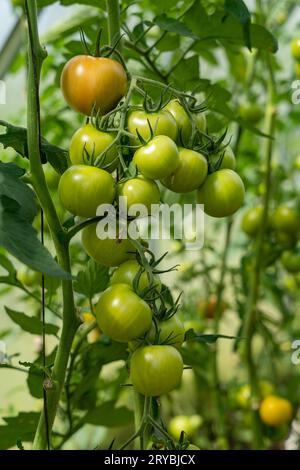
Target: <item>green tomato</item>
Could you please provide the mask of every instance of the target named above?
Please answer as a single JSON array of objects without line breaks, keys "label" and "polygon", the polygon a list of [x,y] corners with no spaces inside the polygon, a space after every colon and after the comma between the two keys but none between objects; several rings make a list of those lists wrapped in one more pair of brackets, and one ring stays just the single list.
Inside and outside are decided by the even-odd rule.
[{"label": "green tomato", "polygon": [[102,239],[98,238],[96,231],[96,223],[85,227],[82,231],[82,244],[87,254],[96,261],[101,264],[108,267],[113,267],[118,266],[134,256],[135,249],[129,238],[119,239],[112,239],[108,238]]},{"label": "green tomato", "polygon": [[176,193],[185,193],[193,191],[201,186],[207,176],[208,168],[207,160],[201,153],[185,148],[179,148],[179,154],[180,164],[171,175],[161,181],[164,186]]},{"label": "green tomato", "polygon": [[264,210],[262,206],[256,206],[258,207],[249,208],[245,213],[242,219],[241,227],[244,232],[248,235],[252,237],[255,237],[258,233],[262,224]]},{"label": "green tomato", "polygon": [[[133,287],[134,280],[137,274],[141,269],[143,270],[140,276],[138,283],[138,289],[141,293],[150,287],[150,283],[146,272],[136,260],[128,260],[123,263],[116,269],[111,278],[110,282],[112,285],[121,283],[129,285],[131,287]],[[161,282],[158,275],[154,275],[153,279],[155,288],[161,291]]]},{"label": "green tomato", "polygon": [[275,233],[276,243],[282,247],[285,248],[293,248],[297,243],[297,234],[293,234],[281,231],[276,231]]},{"label": "green tomato", "polygon": [[[295,159],[294,163],[294,167],[296,170],[300,170],[300,155],[298,155]],[[300,70],[299,72],[299,77],[300,75]],[[299,65],[300,67],[300,64]]]},{"label": "green tomato", "polygon": [[127,284],[114,284],[106,289],[102,294],[96,306],[96,316],[97,322],[101,331],[115,341],[122,342],[128,342],[144,334],[151,327],[152,317],[152,313],[150,308],[147,303],[136,294],[133,291]]},{"label": "green tomato", "polygon": [[288,272],[292,273],[296,273],[300,272],[300,249],[296,249],[292,251],[284,251],[281,256],[281,262],[284,267]]},{"label": "green tomato", "polygon": [[206,133],[207,129],[207,123],[205,114],[202,112],[203,113],[198,113],[193,115],[195,120],[196,120],[196,125],[198,130],[202,133]]},{"label": "green tomato", "polygon": [[185,329],[182,322],[180,320],[175,314],[171,318],[161,321],[157,321],[157,326],[153,322],[151,328],[148,332],[144,338],[137,339],[129,343],[130,349],[134,351],[144,343],[159,344],[166,344],[175,347],[176,349],[180,349],[184,341],[185,337]]},{"label": "green tomato", "polygon": [[83,217],[92,217],[96,216],[96,212],[99,205],[104,204],[111,204],[114,199],[116,190],[114,181],[111,175],[107,172],[99,168],[83,165],[77,165],[69,167],[61,177],[58,190],[61,202],[65,209],[75,215]]},{"label": "green tomato", "polygon": [[214,166],[216,166],[222,158],[222,161],[218,169],[230,169],[234,170],[236,166],[236,161],[234,153],[231,147],[229,146],[228,146],[216,153],[209,156],[210,163]]},{"label": "green tomato", "polygon": [[172,418],[169,423],[168,429],[170,434],[177,442],[180,438],[181,433],[183,430],[189,439],[194,437],[197,433],[203,423],[202,417],[198,415],[190,415],[192,416],[184,415],[179,415]]},{"label": "green tomato", "polygon": [[270,218],[271,224],[274,229],[278,231],[285,232],[295,235],[299,232],[300,226],[300,219],[298,213],[292,208],[286,205],[281,205],[271,214]]},{"label": "green tomato", "polygon": [[136,151],[134,155],[134,161],[138,169],[144,177],[152,179],[162,179],[172,174],[180,164],[179,152],[177,147],[173,140],[166,136],[162,135],[155,137],[147,144]]},{"label": "green tomato", "polygon": [[40,285],[41,285],[42,278],[42,274],[40,272],[32,270],[24,266],[18,270],[17,273],[17,278],[21,283],[27,287],[34,287]]},{"label": "green tomato", "polygon": [[127,204],[127,208],[130,209],[133,205],[140,204],[144,205],[150,215],[151,211],[151,205],[158,205],[160,202],[160,191],[157,185],[153,180],[149,179],[139,176],[139,177],[130,179],[125,182],[118,187],[118,195],[121,196],[126,197]]},{"label": "green tomato", "polygon": [[174,118],[170,112],[166,110],[161,110],[158,112],[148,113],[143,110],[136,110],[129,113],[128,120],[128,129],[130,133],[137,136],[131,140],[132,145],[139,145],[140,143],[138,136],[139,133],[143,139],[147,141],[151,138],[151,133],[149,123],[153,131],[155,136],[160,136],[162,135],[167,136],[174,141],[176,141],[178,133],[178,128],[176,122]]},{"label": "green tomato", "polygon": [[70,142],[69,153],[71,161],[74,165],[89,164],[93,163],[94,160],[111,145],[112,145],[103,158],[101,165],[102,168],[109,172],[115,171],[119,163],[118,156],[117,146],[112,144],[116,136],[115,133],[102,132],[97,129],[91,124],[86,124],[86,125],[78,129],[72,137]]},{"label": "green tomato", "polygon": [[47,185],[50,190],[57,190],[58,184],[59,184],[60,176],[55,170],[48,162],[47,164],[43,165],[43,168],[46,181]]},{"label": "green tomato", "polygon": [[255,125],[261,120],[263,116],[263,112],[260,106],[254,103],[247,102],[240,105],[239,109],[239,113],[241,117],[242,118],[250,123],[250,124]]},{"label": "green tomato", "polygon": [[299,61],[300,61],[300,38],[294,38],[291,43],[291,51],[293,58]]},{"label": "green tomato", "polygon": [[229,216],[235,213],[243,204],[245,195],[245,190],[243,182],[237,173],[229,169],[223,169],[209,175],[202,186],[198,191],[197,196],[198,203],[203,204],[205,213],[213,217],[221,218]]},{"label": "green tomato", "polygon": [[190,444],[187,448],[186,450],[192,451],[201,450],[200,448],[192,444]]},{"label": "green tomato", "polygon": [[183,371],[183,361],[181,355],[174,347],[165,345],[152,345],[137,349],[133,354],[131,359],[130,372],[131,380],[134,387],[138,392],[145,396],[160,396],[169,393],[180,385]]},{"label": "green tomato", "polygon": [[175,120],[177,124],[178,130],[178,138],[179,142],[183,142],[184,144],[188,143],[192,133],[192,125],[188,115],[178,100],[174,99],[169,102],[164,108],[171,113]]}]

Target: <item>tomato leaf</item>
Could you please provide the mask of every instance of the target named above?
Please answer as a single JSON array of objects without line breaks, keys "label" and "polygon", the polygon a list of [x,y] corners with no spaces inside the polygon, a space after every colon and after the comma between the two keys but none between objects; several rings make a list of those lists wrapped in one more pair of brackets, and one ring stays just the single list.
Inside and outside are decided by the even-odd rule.
[{"label": "tomato leaf", "polygon": [[189,28],[182,22],[174,18],[168,17],[164,12],[163,14],[158,16],[154,18],[153,23],[155,24],[165,31],[178,34],[178,35],[192,38],[196,38],[198,36],[195,36]]},{"label": "tomato leaf", "polygon": [[[27,130],[22,127],[14,126],[0,119],[0,126],[6,127],[6,133],[0,134],[0,143],[6,148],[10,147],[23,157],[28,159]],[[45,138],[42,138],[41,146],[42,162],[43,163],[49,162],[57,172],[61,174],[68,168],[67,151],[49,143]]]},{"label": "tomato leaf", "polygon": [[[5,310],[11,320],[18,325],[25,331],[29,333],[37,335],[41,335],[43,331],[43,324],[41,320],[36,317],[29,316],[21,312],[18,312],[7,307],[5,307]],[[57,335],[59,329],[56,325],[45,323],[45,333],[51,335]]]},{"label": "tomato leaf", "polygon": [[8,449],[14,446],[19,442],[30,442],[33,440],[40,414],[41,413],[35,412],[20,412],[17,416],[13,417],[4,417],[2,418],[6,424],[0,426],[0,448],[4,450]]},{"label": "tomato leaf", "polygon": [[116,404],[113,400],[104,403],[88,412],[84,417],[84,421],[87,423],[99,426],[112,427],[118,427],[125,426],[133,422],[134,415],[132,411],[125,407],[121,407],[117,408]]},{"label": "tomato leaf", "polygon": [[109,281],[109,275],[108,268],[98,264],[92,260],[89,260],[85,269],[78,272],[76,279],[74,282],[74,290],[77,292],[82,294],[91,299],[96,294],[105,290],[108,285]]},{"label": "tomato leaf", "polygon": [[225,5],[224,7],[226,12],[227,12],[237,19],[243,28],[245,43],[249,50],[251,50],[251,37],[250,32],[251,16],[249,11],[243,0],[225,0]]},{"label": "tomato leaf", "polygon": [[[50,276],[65,279],[71,279],[71,275],[63,270],[52,257],[50,253],[42,244],[38,238],[36,230],[30,225],[23,212],[23,207],[14,200],[2,195],[0,198],[0,245],[6,249],[20,261],[34,270],[41,272]],[[26,203],[23,200],[23,205]]]},{"label": "tomato leaf", "polygon": [[234,336],[230,336],[219,334],[196,334],[192,328],[185,333],[185,341],[196,341],[200,343],[211,344],[215,343],[218,339],[243,339],[241,338],[237,338]]}]

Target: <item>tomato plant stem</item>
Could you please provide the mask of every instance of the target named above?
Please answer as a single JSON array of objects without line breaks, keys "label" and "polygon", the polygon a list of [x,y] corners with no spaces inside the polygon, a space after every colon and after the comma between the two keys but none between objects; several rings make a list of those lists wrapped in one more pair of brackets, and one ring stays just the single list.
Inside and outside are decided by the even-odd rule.
[{"label": "tomato plant stem", "polygon": [[[28,150],[30,162],[31,179],[38,198],[47,220],[55,247],[58,261],[60,265],[66,273],[71,273],[68,243],[47,186],[41,162],[41,137],[39,92],[40,74],[43,62],[46,56],[46,51],[40,46],[38,31],[36,1],[26,1],[26,11],[28,23],[28,113],[27,117],[28,139]],[[47,434],[51,432],[55,418],[61,393],[63,386],[70,352],[74,336],[79,323],[75,314],[75,310],[71,276],[69,280],[62,280],[63,306],[63,323],[61,335],[51,377],[52,387],[47,392],[47,405],[48,429],[46,429],[45,415],[42,411],[34,440],[33,449],[45,449],[47,445]]]},{"label": "tomato plant stem", "polygon": [[[109,43],[112,47],[119,40],[120,36],[120,7],[119,0],[106,0],[107,11],[108,15],[108,33]],[[120,41],[117,46],[117,49],[120,53],[122,50],[122,46]]]},{"label": "tomato plant stem", "polygon": [[244,358],[246,363],[252,399],[252,414],[253,444],[255,449],[262,449],[262,433],[260,420],[258,414],[259,389],[255,364],[253,356],[253,338],[255,331],[257,320],[257,305],[260,295],[260,287],[264,256],[264,243],[268,220],[269,204],[271,188],[272,169],[273,139],[275,130],[276,118],[276,111],[274,105],[274,99],[275,87],[272,66],[268,55],[266,59],[269,71],[268,94],[268,100],[265,119],[266,122],[265,129],[266,134],[272,137],[266,140],[265,149],[265,177],[264,181],[265,187],[265,191],[263,201],[263,217],[257,244],[257,248],[252,276],[249,300],[246,306],[245,318],[242,333],[242,337],[246,339],[243,344],[244,350]]}]

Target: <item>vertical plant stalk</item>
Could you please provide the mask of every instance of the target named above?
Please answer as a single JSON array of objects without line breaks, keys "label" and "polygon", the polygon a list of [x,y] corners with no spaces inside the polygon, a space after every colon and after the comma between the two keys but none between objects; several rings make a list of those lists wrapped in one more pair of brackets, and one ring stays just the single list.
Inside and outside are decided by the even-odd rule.
[{"label": "vertical plant stalk", "polygon": [[[107,11],[108,15],[108,33],[109,43],[111,47],[119,40],[120,36],[120,0],[106,0]],[[116,49],[122,54],[122,45],[120,41]]]},{"label": "vertical plant stalk", "polygon": [[[27,124],[28,150],[30,163],[31,181],[47,220],[55,247],[58,261],[60,265],[67,273],[71,273],[68,242],[57,214],[46,183],[41,161],[41,140],[40,117],[39,89],[41,69],[47,53],[40,44],[38,32],[36,0],[26,0],[26,12],[28,24],[28,97]],[[47,431],[44,411],[41,414],[33,444],[33,449],[45,449],[47,445],[47,432],[51,433],[57,410],[61,393],[64,383],[67,366],[73,339],[79,323],[75,314],[75,310],[71,276],[69,280],[62,280],[63,306],[63,323],[61,335],[51,377],[52,381],[47,387],[48,430]]]},{"label": "vertical plant stalk", "polygon": [[[214,399],[216,410],[217,433],[223,441],[222,445],[226,448],[228,448],[228,443],[224,413],[224,406],[220,388],[220,384],[218,368],[218,342],[216,342],[213,351],[212,360],[213,364],[212,369],[214,389]],[[218,335],[222,311],[222,307],[224,284],[227,268],[228,255],[231,239],[233,220],[230,216],[227,220],[224,249],[223,252],[220,269],[220,277],[217,285],[215,313],[213,329],[214,327],[214,334]],[[243,132],[242,126],[238,126],[236,140],[234,150],[235,155],[237,156]]]},{"label": "vertical plant stalk", "polygon": [[263,220],[259,234],[257,244],[257,250],[254,262],[254,266],[248,303],[246,307],[245,318],[242,333],[242,337],[245,339],[242,345],[243,349],[243,355],[247,368],[248,378],[253,399],[251,404],[252,414],[253,444],[255,449],[261,449],[263,445],[261,423],[258,414],[258,403],[260,394],[255,362],[253,356],[253,339],[255,332],[257,317],[257,306],[260,295],[260,285],[263,268],[264,252],[264,242],[268,221],[269,206],[271,189],[272,163],[273,146],[276,122],[276,110],[274,105],[275,85],[270,57],[268,54],[266,58],[269,71],[268,90],[268,99],[265,118],[265,130],[266,134],[272,136],[266,140],[264,152],[265,154],[265,176],[264,180],[265,188],[265,192],[263,200]]}]

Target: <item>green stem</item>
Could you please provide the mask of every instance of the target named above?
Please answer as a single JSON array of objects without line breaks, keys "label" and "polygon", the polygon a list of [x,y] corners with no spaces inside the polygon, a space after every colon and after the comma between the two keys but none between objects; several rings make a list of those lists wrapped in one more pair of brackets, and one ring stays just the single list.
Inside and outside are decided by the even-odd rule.
[{"label": "green stem", "polygon": [[[26,11],[28,23],[28,109],[27,113],[28,147],[32,183],[47,220],[55,247],[58,261],[61,267],[67,272],[71,273],[68,243],[47,186],[41,162],[41,139],[39,89],[41,68],[46,55],[45,50],[41,47],[38,34],[36,1],[26,0]],[[47,391],[47,399],[48,431],[51,432],[57,411],[59,401],[64,382],[72,342],[79,323],[75,314],[75,310],[72,285],[72,280],[62,280],[63,302],[63,323],[61,336],[53,368],[52,375],[53,388]],[[32,449],[45,449],[47,445],[47,434],[44,411],[42,412],[36,432]]]},{"label": "green stem", "polygon": [[[218,342],[216,342],[214,346],[212,357],[213,365],[212,369],[214,386],[214,396],[216,407],[217,433],[224,440],[224,444],[226,448],[228,447],[225,418],[224,417],[224,409],[219,377],[218,366]],[[219,281],[217,286],[215,315],[214,322],[214,334],[218,334],[222,311],[222,299],[224,287],[224,282],[227,266],[228,253],[229,249],[232,226],[232,219],[230,218],[227,223],[225,241],[221,264]]]},{"label": "green stem", "polygon": [[[143,415],[144,399],[144,397],[138,393],[139,392],[134,391],[134,412],[135,432],[137,432],[140,428],[141,424]],[[142,447],[142,433],[140,436],[140,440],[139,444],[137,440],[135,442],[135,450],[140,450],[138,449]]]},{"label": "green stem", "polygon": [[[264,252],[264,242],[268,220],[269,205],[271,189],[272,162],[273,146],[274,138],[268,138],[265,147],[265,160],[266,164],[264,181],[265,185],[265,192],[263,204],[263,220],[257,242],[257,250],[254,262],[254,267],[248,304],[247,303],[242,335],[246,339],[243,343],[243,355],[246,363],[251,392],[253,398],[252,409],[253,444],[255,449],[260,449],[262,446],[262,434],[261,425],[258,414],[258,407],[259,389],[255,363],[253,357],[253,339],[255,332],[257,320],[257,305],[260,295],[260,285],[263,268]],[[276,111],[274,105],[274,98],[275,90],[273,73],[269,55],[267,58],[267,63],[270,77],[268,87],[269,96],[266,111],[266,134],[274,137],[276,120]]]},{"label": "green stem", "polygon": [[[112,47],[120,37],[120,7],[119,0],[106,0],[106,4],[108,16],[108,33],[109,43]],[[122,45],[120,40],[117,49],[121,54],[122,50]]]}]

